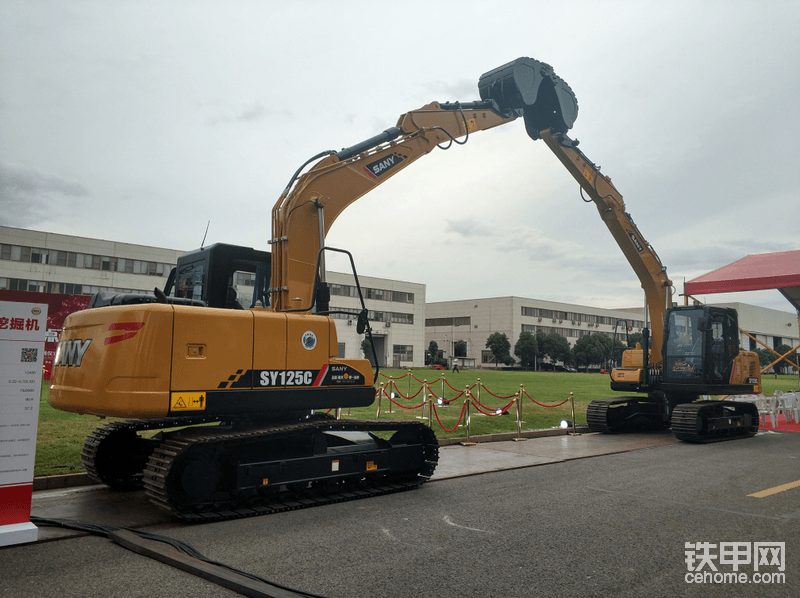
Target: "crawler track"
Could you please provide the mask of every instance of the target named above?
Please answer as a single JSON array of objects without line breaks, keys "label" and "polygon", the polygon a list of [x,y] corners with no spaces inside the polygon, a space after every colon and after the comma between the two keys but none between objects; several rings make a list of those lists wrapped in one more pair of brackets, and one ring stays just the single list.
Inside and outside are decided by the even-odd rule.
[{"label": "crawler track", "polygon": [[759,430],[759,416],[756,406],[752,404],[727,401],[700,401],[676,406],[671,417],[672,428],[676,438],[685,442],[696,443],[706,443],[723,441],[754,436]]},{"label": "crawler track", "polygon": [[587,423],[592,431],[613,434],[625,432],[640,432],[666,428],[662,422],[658,405],[641,397],[616,397],[591,401],[586,410]]},{"label": "crawler track", "polygon": [[145,440],[137,435],[140,430],[170,428],[214,421],[203,418],[166,418],[157,420],[126,420],[101,426],[87,438],[81,458],[90,477],[115,489],[131,489],[143,486],[151,502],[160,509],[187,522],[201,522],[254,516],[354,500],[418,488],[433,474],[438,460],[438,443],[432,430],[417,422],[387,421],[341,421],[325,418],[276,426],[238,429],[223,425],[216,427],[196,427],[165,433],[163,437]]}]

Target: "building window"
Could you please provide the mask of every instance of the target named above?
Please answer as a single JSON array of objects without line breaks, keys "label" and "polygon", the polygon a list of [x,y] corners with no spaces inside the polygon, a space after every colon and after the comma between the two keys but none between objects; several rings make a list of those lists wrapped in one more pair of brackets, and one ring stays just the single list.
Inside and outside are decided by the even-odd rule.
[{"label": "building window", "polygon": [[393,345],[393,355],[398,358],[402,361],[413,361],[413,345]]},{"label": "building window", "polygon": [[462,317],[431,318],[426,319],[425,324],[426,327],[441,326],[459,326],[464,325],[469,326],[471,323],[471,316],[464,316]]},{"label": "building window", "polygon": [[345,358],[345,355],[346,343],[340,342],[339,341],[338,346],[337,358]]},{"label": "building window", "polygon": [[496,360],[494,356],[490,350],[481,350],[481,360],[482,364],[492,364],[496,362]]}]

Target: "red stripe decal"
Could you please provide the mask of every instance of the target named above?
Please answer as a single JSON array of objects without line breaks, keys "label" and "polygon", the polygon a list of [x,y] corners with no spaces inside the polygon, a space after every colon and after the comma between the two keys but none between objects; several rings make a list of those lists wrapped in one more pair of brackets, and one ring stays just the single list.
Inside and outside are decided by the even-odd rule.
[{"label": "red stripe decal", "polygon": [[320,370],[315,380],[314,381],[313,386],[320,386],[322,381],[323,380],[328,369],[328,364],[324,364]]},{"label": "red stripe decal", "polygon": [[117,331],[121,330],[126,332],[120,335],[107,337],[105,340],[106,345],[115,343],[132,338],[144,326],[145,322],[119,322],[110,324],[108,331]]}]

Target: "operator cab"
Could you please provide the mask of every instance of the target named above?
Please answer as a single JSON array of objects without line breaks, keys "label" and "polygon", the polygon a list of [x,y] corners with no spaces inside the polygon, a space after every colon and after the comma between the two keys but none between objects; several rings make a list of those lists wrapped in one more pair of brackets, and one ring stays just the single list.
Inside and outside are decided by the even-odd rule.
[{"label": "operator cab", "polygon": [[259,301],[263,308],[269,305],[268,287],[271,269],[271,253],[250,248],[218,243],[180,257],[176,267],[170,275],[164,291],[164,295],[170,295],[174,284],[174,297],[191,301],[199,301],[209,307],[236,309],[248,309],[255,306]]},{"label": "operator cab", "polygon": [[738,324],[737,312],[733,309],[707,306],[674,307],[667,311],[663,350],[664,366],[663,370],[664,384],[679,387],[687,392],[701,392],[708,394],[709,387],[716,387],[717,392],[733,392],[732,388],[727,390],[723,387],[730,385],[736,358],[739,354]]}]

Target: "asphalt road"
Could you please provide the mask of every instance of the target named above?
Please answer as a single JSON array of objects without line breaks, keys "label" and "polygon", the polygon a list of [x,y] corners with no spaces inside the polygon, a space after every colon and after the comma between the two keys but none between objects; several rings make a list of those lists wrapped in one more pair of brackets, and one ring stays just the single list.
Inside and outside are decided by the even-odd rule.
[{"label": "asphalt road", "polygon": [[[759,499],[747,495],[800,480],[800,434],[767,432],[752,439],[706,445],[674,444],[629,452],[432,482],[415,491],[257,518],[192,526],[173,523],[150,526],[146,529],[187,542],[206,556],[288,586],[329,597],[399,598],[536,597],[629,597],[718,596],[726,598],[800,596],[800,488],[794,487]],[[129,551],[101,537],[80,537],[0,549],[0,597],[231,596],[240,595]],[[690,553],[719,555],[720,543],[752,550],[755,542],[784,543],[782,554],[776,546],[758,569],[740,556],[736,582],[715,581],[708,565],[706,583],[687,583],[687,542],[694,544]],[[733,573],[734,565],[711,559],[719,574]],[[713,543],[714,548],[693,550],[697,543]],[[752,583],[757,572],[760,580],[774,578],[772,583]]]}]

